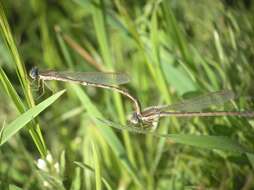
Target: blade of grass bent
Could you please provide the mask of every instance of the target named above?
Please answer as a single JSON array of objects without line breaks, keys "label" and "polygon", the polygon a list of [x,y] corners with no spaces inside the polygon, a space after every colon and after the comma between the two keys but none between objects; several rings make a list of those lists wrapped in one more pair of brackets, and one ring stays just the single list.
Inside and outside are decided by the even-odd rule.
[{"label": "blade of grass bent", "polygon": [[121,130],[129,130],[129,131],[138,133],[143,134],[150,134],[156,137],[161,138],[167,138],[177,143],[194,146],[202,148],[211,149],[216,149],[226,151],[244,153],[252,153],[251,151],[245,148],[239,144],[239,143],[224,136],[215,136],[203,135],[183,134],[160,134],[152,132],[148,130],[142,130],[142,128],[141,127],[137,127],[123,126],[120,124],[109,121],[104,119],[96,118],[101,124],[115,128]]},{"label": "blade of grass bent", "polygon": [[32,120],[37,116],[44,110],[58,99],[65,91],[66,90],[63,90],[53,95],[42,102],[36,106],[30,109],[21,115],[7,126],[6,126],[2,132],[1,137],[0,146],[4,144],[7,141],[21,129]]}]

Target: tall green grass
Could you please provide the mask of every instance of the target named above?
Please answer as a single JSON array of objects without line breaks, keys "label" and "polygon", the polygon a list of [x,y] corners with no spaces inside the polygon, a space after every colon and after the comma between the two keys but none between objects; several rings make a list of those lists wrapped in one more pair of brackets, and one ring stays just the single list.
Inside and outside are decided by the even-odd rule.
[{"label": "tall green grass", "polygon": [[[41,92],[34,91],[36,84],[29,79],[27,72],[33,65],[45,69],[83,71],[116,71],[128,73],[132,79],[131,83],[123,87],[140,100],[142,108],[153,105],[174,103],[186,97],[226,88],[235,91],[238,98],[234,101],[213,109],[226,110],[253,110],[253,90],[252,79],[254,74],[253,63],[253,2],[248,5],[235,1],[231,4],[227,1],[124,1],[118,0],[110,1],[100,0],[88,1],[74,0],[61,2],[41,1],[22,1],[15,3],[10,1],[0,2],[0,25],[1,29],[0,58],[1,103],[0,114],[6,117],[0,122],[5,123],[0,131],[0,189],[144,189],[252,189],[254,185],[252,181],[254,163],[253,154],[253,118],[223,117],[183,119],[169,118],[162,119],[156,132],[160,137],[149,134],[137,134],[117,129],[127,124],[127,117],[133,110],[131,102],[127,99],[114,92],[58,82],[47,83],[53,91],[46,89],[46,93],[39,99]],[[54,93],[66,88],[66,93],[61,96],[62,92]]]}]

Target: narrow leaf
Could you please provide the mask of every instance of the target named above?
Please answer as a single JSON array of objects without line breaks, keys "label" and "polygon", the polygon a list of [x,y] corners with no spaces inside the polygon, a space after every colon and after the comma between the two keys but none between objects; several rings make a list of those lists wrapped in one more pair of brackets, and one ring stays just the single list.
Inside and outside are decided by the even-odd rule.
[{"label": "narrow leaf", "polygon": [[21,115],[7,126],[3,129],[1,136],[0,142],[0,146],[3,144],[19,131],[21,129],[38,115],[45,109],[58,99],[65,91],[66,90],[63,90],[53,95],[42,102],[36,106],[30,109]]},{"label": "narrow leaf", "polygon": [[175,143],[179,143],[187,145],[195,146],[203,148],[212,149],[216,149],[226,151],[244,153],[250,153],[252,152],[248,150],[239,144],[239,143],[224,136],[215,136],[203,135],[183,134],[160,134],[153,132],[149,131],[149,129],[142,129],[142,127],[132,126],[123,126],[120,124],[116,123],[103,119],[96,119],[102,124],[118,129],[122,130],[126,130],[142,134],[150,134],[156,137],[161,138],[167,138],[175,142]]}]

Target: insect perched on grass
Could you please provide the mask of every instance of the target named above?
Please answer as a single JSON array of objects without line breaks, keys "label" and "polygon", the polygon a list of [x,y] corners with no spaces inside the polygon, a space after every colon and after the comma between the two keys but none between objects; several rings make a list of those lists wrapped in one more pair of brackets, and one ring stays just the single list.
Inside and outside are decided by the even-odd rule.
[{"label": "insect perched on grass", "polygon": [[199,117],[222,116],[231,116],[250,117],[254,117],[254,111],[213,111],[203,112],[202,109],[206,108],[213,105],[219,105],[224,103],[235,98],[234,93],[230,90],[223,90],[221,91],[213,92],[186,100],[182,101],[182,102],[171,105],[152,106],[144,109],[141,113],[134,112],[131,116],[129,120],[131,126],[136,126],[141,125],[140,130],[144,129],[146,130],[150,128],[155,128],[160,118],[165,117]]},{"label": "insect perched on grass", "polygon": [[86,86],[91,86],[100,88],[109,89],[117,92],[129,98],[133,102],[135,110],[129,119],[129,126],[134,128],[141,127],[137,130],[150,130],[154,128],[157,124],[160,118],[173,116],[176,117],[198,117],[221,116],[231,116],[250,117],[254,117],[254,111],[214,111],[202,112],[202,109],[209,107],[209,106],[222,104],[226,102],[235,98],[234,93],[230,90],[224,90],[210,93],[187,100],[185,100],[179,103],[171,105],[153,106],[146,108],[142,110],[139,101],[128,92],[114,85],[118,85],[128,83],[130,79],[129,76],[123,73],[115,73],[93,72],[86,72],[46,71],[39,71],[36,67],[31,69],[30,74],[31,78],[39,81],[52,80],[75,83],[80,84]]},{"label": "insect perched on grass", "polygon": [[140,106],[139,101],[130,94],[127,91],[116,86],[114,85],[119,85],[127,83],[131,80],[130,79],[128,75],[124,73],[101,72],[80,72],[58,71],[39,71],[38,68],[34,67],[35,68],[32,68],[29,74],[32,79],[37,80],[38,80],[39,84],[42,82],[43,92],[44,90],[43,81],[49,80],[47,81],[49,81],[53,80],[66,82],[75,83],[85,86],[89,86],[101,88],[108,89],[115,91],[127,97],[133,102],[135,110],[135,113],[140,114],[141,110]]}]

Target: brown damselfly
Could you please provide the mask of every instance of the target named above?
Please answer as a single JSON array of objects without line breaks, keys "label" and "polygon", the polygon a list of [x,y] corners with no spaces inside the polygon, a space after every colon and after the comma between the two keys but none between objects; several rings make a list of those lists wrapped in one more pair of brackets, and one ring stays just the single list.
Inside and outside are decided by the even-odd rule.
[{"label": "brown damselfly", "polygon": [[102,72],[82,72],[60,71],[40,71],[35,67],[31,69],[30,73],[29,73],[32,79],[40,81],[50,81],[54,80],[59,81],[75,83],[80,84],[84,86],[89,86],[101,88],[108,89],[115,91],[127,97],[133,102],[135,110],[135,113],[140,114],[141,110],[140,105],[137,99],[127,92],[127,91],[116,86],[114,85],[119,85],[127,83],[131,80],[130,79],[128,75],[124,73]]},{"label": "brown damselfly", "polygon": [[140,125],[145,127],[142,128],[153,128],[159,119],[163,117],[199,117],[222,116],[229,116],[250,117],[254,117],[254,111],[201,111],[210,106],[220,105],[226,102],[235,98],[235,94],[230,90],[224,90],[210,93],[192,98],[192,99],[185,100],[179,103],[169,105],[153,106],[145,108],[140,114],[134,112],[129,120],[131,125],[135,126]]},{"label": "brown damselfly", "polygon": [[124,84],[129,82],[129,76],[123,73],[115,73],[93,72],[80,72],[58,71],[39,71],[38,68],[34,68],[30,71],[30,75],[32,79],[36,79],[40,81],[50,80],[54,80],[75,83],[80,84],[85,86],[89,86],[113,90],[129,98],[133,102],[134,106],[134,111],[129,120],[131,126],[143,126],[147,129],[153,128],[154,124],[162,117],[198,117],[221,116],[229,116],[250,117],[254,117],[254,112],[252,111],[202,111],[202,109],[215,105],[219,105],[224,103],[235,98],[235,94],[230,90],[224,90],[210,93],[180,102],[172,105],[168,105],[154,106],[148,107],[142,110],[139,101],[129,93],[126,91],[114,85]]}]

